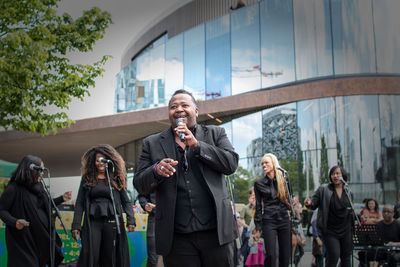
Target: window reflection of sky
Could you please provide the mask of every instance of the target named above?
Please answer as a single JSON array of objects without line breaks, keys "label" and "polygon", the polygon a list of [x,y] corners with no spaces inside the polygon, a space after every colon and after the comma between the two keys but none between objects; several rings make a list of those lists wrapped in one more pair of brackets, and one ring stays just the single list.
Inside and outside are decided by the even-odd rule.
[{"label": "window reflection of sky", "polygon": [[293,1],[296,54],[296,76],[298,80],[321,76],[332,75],[332,56],[330,12],[330,0],[298,0]]},{"label": "window reflection of sky", "polygon": [[344,0],[340,1],[331,1],[332,5],[332,23],[333,38],[335,74],[362,73],[372,73],[376,72],[375,61],[375,55],[373,29],[372,18],[372,10],[371,1],[359,0]]},{"label": "window reflection of sky", "polygon": [[235,12],[231,13],[231,31],[232,49],[231,53],[232,61],[232,95],[250,91],[261,87],[260,72],[260,46],[259,23],[259,11],[258,4],[240,9]]},{"label": "window reflection of sky", "polygon": [[203,24],[184,33],[184,60],[183,58],[184,66],[184,88],[192,93],[196,99],[204,100],[205,96],[205,39],[204,24]]},{"label": "window reflection of sky", "polygon": [[210,99],[218,97],[223,97],[231,95],[230,72],[231,65],[230,56],[230,24],[229,15],[217,19],[206,24],[206,99]]},{"label": "window reflection of sky", "polygon": [[294,57],[293,12],[292,1],[286,0],[281,0],[279,1],[262,1],[260,4],[260,11],[261,17],[260,21],[261,27],[261,69],[262,87],[269,87],[278,84],[295,80],[294,69]]},{"label": "window reflection of sky", "polygon": [[240,158],[247,158],[247,148],[251,142],[257,138],[262,138],[262,123],[261,112],[256,113],[239,118],[232,121],[233,135],[233,145]]},{"label": "window reflection of sky", "polygon": [[380,115],[381,131],[382,145],[387,147],[396,146],[400,146],[400,118],[399,113],[400,115],[400,96],[388,95],[389,96],[381,95],[379,98],[379,105],[380,111],[379,109]]},{"label": "window reflection of sky", "polygon": [[178,35],[173,38],[169,39],[166,43],[166,51],[165,84],[165,98],[169,99],[176,90],[183,88],[183,35]]},{"label": "window reflection of sky", "polygon": [[373,0],[374,14],[375,37],[377,58],[377,66],[378,72],[385,73],[400,73],[400,57],[399,53],[400,41],[400,33],[399,35],[400,23],[399,13],[400,7],[400,1],[396,0]]}]

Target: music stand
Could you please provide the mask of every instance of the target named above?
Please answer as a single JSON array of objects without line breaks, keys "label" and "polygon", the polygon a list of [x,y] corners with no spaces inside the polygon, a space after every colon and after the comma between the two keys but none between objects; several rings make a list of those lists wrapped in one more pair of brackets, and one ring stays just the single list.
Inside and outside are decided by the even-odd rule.
[{"label": "music stand", "polygon": [[377,231],[375,224],[363,224],[359,225],[355,225],[353,236],[353,245],[359,248],[360,252],[364,254],[364,259],[366,266],[368,263],[369,253],[373,253],[374,257],[373,256],[375,262],[378,255],[378,251],[380,247],[384,245],[382,240]]},{"label": "music stand", "polygon": [[376,229],[376,225],[372,224],[363,224],[361,225],[355,225],[355,227],[353,237],[353,242],[354,246],[361,247],[383,246],[384,245],[382,241],[380,236],[378,234]]}]

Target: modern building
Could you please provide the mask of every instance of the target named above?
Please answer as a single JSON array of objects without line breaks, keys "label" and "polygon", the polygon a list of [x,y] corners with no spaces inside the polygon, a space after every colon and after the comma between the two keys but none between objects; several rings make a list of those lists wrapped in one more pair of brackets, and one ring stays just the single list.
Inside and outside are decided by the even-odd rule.
[{"label": "modern building", "polygon": [[[0,151],[0,158],[16,162],[18,153],[31,149],[43,150],[43,158],[57,170],[57,175],[78,175],[80,155],[91,145],[108,142],[119,149],[132,173],[138,161],[142,138],[169,127],[167,103],[173,91],[183,88],[191,91],[199,101],[199,122],[220,125],[225,128],[233,145],[240,156],[240,165],[256,176],[261,175],[260,158],[267,152],[278,154],[283,166],[289,170],[289,178],[302,197],[309,196],[319,184],[327,180],[330,166],[340,164],[348,171],[356,203],[367,197],[374,197],[381,203],[394,203],[400,190],[400,79],[400,15],[400,0],[246,0],[246,7],[231,10],[232,0],[193,0],[154,24],[128,46],[122,60],[115,93],[115,115],[79,121],[69,129],[60,130],[58,135],[45,137],[10,132],[0,133],[0,145],[11,153]],[[61,150],[65,159],[58,159]]]}]

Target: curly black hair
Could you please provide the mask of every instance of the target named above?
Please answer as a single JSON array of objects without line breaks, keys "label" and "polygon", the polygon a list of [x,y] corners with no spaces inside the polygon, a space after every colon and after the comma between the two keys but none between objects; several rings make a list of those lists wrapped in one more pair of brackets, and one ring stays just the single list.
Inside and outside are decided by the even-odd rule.
[{"label": "curly black hair", "polygon": [[105,158],[112,161],[114,163],[108,165],[108,171],[110,175],[111,182],[117,190],[126,189],[126,173],[125,162],[121,156],[111,145],[107,144],[101,144],[91,148],[83,154],[81,161],[82,166],[81,169],[82,180],[86,182],[84,183],[89,186],[95,186],[98,182],[97,178],[96,157],[97,154],[101,154],[105,156]]}]

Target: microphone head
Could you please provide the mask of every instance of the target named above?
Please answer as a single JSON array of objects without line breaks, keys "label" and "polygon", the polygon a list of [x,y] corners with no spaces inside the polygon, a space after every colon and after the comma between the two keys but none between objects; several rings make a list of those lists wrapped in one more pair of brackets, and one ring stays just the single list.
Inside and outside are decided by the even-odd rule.
[{"label": "microphone head", "polygon": [[185,124],[184,119],[185,118],[180,117],[176,119],[176,126],[179,126]]},{"label": "microphone head", "polygon": [[32,171],[33,170],[43,171],[43,168],[39,166],[35,165],[37,164],[31,163],[29,167]]},{"label": "microphone head", "polygon": [[112,161],[108,159],[106,159],[102,157],[101,157],[96,161],[106,163],[112,163]]}]

